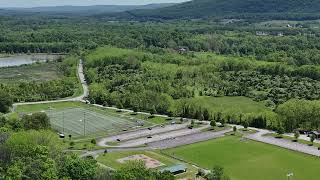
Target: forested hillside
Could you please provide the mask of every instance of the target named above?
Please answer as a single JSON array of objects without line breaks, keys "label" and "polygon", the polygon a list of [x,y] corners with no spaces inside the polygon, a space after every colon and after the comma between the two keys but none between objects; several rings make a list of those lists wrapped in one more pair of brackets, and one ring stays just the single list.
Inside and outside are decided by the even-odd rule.
[{"label": "forested hillside", "polygon": [[[132,48],[149,49],[166,48],[175,49],[181,47],[186,47],[192,51],[209,51],[223,55],[246,56],[252,56],[259,60],[283,62],[295,65],[309,65],[320,64],[320,37],[317,29],[303,28],[277,29],[265,27],[265,31],[272,33],[268,36],[256,36],[256,30],[262,30],[246,26],[230,25],[226,26],[219,24],[211,23],[208,25],[204,22],[184,23],[180,22],[170,23],[150,23],[106,22],[93,19],[87,21],[79,19],[77,24],[73,24],[74,19],[59,19],[41,20],[37,17],[21,17],[21,19],[16,19],[1,17],[0,30],[7,33],[0,34],[0,51],[4,53],[65,53],[76,52],[82,49],[94,49],[100,46],[109,45],[125,48]],[[284,34],[283,38],[276,35],[280,32]],[[10,27],[14,24],[14,28]]]},{"label": "forested hillside", "polygon": [[197,18],[213,17],[236,18],[257,18],[262,19],[266,18],[273,19],[306,19],[315,18],[319,17],[320,4],[319,0],[248,0],[193,0],[193,1],[180,4],[171,7],[163,8],[158,9],[150,11],[146,10],[138,11],[130,11],[128,15],[137,18],[150,18],[148,19],[156,18],[162,19]]},{"label": "forested hillside", "polygon": [[56,6],[44,7],[22,8],[3,8],[3,10],[0,9],[0,14],[3,13],[8,13],[12,14],[17,13],[34,13],[32,14],[40,13],[48,15],[76,15],[85,16],[103,13],[111,13],[128,11],[138,9],[153,9],[167,7],[173,5],[172,3],[165,3],[161,4],[157,4],[139,5],[106,5],[84,6]]}]

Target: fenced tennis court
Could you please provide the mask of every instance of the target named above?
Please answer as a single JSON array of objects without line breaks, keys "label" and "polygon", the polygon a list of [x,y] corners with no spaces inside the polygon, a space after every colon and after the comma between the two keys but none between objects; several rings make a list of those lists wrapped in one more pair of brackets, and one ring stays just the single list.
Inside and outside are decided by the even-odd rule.
[{"label": "fenced tennis court", "polygon": [[74,137],[86,136],[95,134],[110,133],[129,129],[130,128],[138,126],[138,120],[130,119],[117,114],[108,114],[96,112],[88,109],[82,108],[67,108],[69,109],[55,110],[50,110],[46,111],[46,112],[50,118],[51,124],[54,129],[61,133],[67,135],[71,134]]}]

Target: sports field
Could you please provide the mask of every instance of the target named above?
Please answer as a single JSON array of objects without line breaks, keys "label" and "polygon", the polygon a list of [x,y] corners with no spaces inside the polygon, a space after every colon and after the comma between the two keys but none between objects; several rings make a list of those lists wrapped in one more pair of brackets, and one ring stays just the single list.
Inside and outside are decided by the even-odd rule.
[{"label": "sports field", "polygon": [[319,158],[292,151],[261,143],[252,141],[241,141],[239,137],[229,136],[223,138],[199,143],[166,150],[167,153],[191,162],[195,163],[202,167],[210,169],[215,165],[223,166],[232,180],[287,180],[287,172],[293,172],[293,180],[319,180],[319,174],[320,160]]},{"label": "sports field", "polygon": [[54,129],[58,131],[67,135],[71,134],[74,137],[86,136],[96,134],[96,135],[104,133],[108,134],[119,131],[126,130],[140,125],[136,122],[141,120],[129,119],[120,115],[105,113],[100,113],[86,108],[78,107],[76,108],[70,108],[54,110],[47,110],[46,112],[50,118],[51,124]]},{"label": "sports field", "polygon": [[104,155],[100,155],[97,159],[98,162],[115,169],[119,169],[125,165],[123,164],[118,161],[119,159],[140,154],[147,156],[160,162],[164,164],[154,169],[161,169],[167,167],[168,167],[179,164],[185,164],[188,168],[187,172],[176,176],[180,179],[195,179],[195,175],[197,172],[197,168],[196,168],[192,166],[166,156],[161,154],[159,151],[127,151],[123,152],[111,152]]}]

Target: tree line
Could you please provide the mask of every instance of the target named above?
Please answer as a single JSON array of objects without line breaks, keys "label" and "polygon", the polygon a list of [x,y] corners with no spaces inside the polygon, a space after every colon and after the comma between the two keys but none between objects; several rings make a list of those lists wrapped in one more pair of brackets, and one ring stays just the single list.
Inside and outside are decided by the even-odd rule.
[{"label": "tree line", "polygon": [[[275,30],[278,32],[286,32],[284,37],[272,36],[256,36],[256,29],[246,25],[223,25],[218,21],[209,22],[205,21],[190,22],[180,21],[169,23],[164,22],[160,23],[152,22],[135,23],[125,22],[106,22],[98,18],[89,19],[66,18],[56,19],[49,17],[42,19],[32,16],[27,17],[21,17],[21,20],[9,17],[2,20],[0,28],[2,32],[7,32],[0,35],[0,52],[9,53],[65,53],[74,52],[84,49],[94,49],[100,46],[106,45],[110,45],[123,48],[137,48],[151,50],[155,48],[166,49],[178,49],[181,47],[186,47],[193,51],[209,51],[224,55],[254,57],[259,60],[282,62],[299,66],[304,65],[316,65],[320,63],[319,50],[320,52],[319,34],[308,29],[294,30],[283,29]],[[262,31],[276,31],[273,29],[266,27]],[[314,34],[314,36],[304,36],[309,33]],[[13,23],[16,28],[11,28]]]},{"label": "tree line", "polygon": [[[120,108],[127,108],[137,111],[145,111],[164,114],[171,116],[185,117],[203,120],[213,120],[241,124],[247,121],[250,126],[261,128],[277,129],[281,125],[285,125],[285,118],[274,112],[267,112],[243,114],[230,114],[211,112],[204,107],[195,104],[192,100],[194,97],[201,96],[224,97],[222,96],[246,96],[256,101],[260,101],[272,110],[275,110],[291,99],[320,100],[320,84],[317,78],[312,79],[296,72],[304,72],[308,74],[308,68],[291,66],[280,63],[271,63],[256,61],[248,59],[226,58],[222,58],[219,56],[200,53],[194,53],[182,55],[172,52],[167,52],[153,53],[106,47],[93,52],[86,57],[85,62],[85,72],[87,79],[90,84],[90,95],[89,99],[91,102],[108,106],[116,106]],[[312,129],[319,128],[314,124],[312,124]],[[286,127],[285,131],[291,131],[292,129]],[[294,127],[298,128],[301,124]]]}]

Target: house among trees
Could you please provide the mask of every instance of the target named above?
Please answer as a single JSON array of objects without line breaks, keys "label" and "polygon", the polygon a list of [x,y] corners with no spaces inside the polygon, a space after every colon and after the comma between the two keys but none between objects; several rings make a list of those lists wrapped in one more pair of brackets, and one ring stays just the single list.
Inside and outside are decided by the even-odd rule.
[{"label": "house among trees", "polygon": [[181,46],[176,49],[176,51],[177,51],[181,54],[185,53],[189,51],[189,48],[187,47]]},{"label": "house among trees", "polygon": [[256,31],[256,35],[259,36],[266,36],[270,34],[268,32],[260,31]]},{"label": "house among trees", "polygon": [[277,36],[281,37],[284,36],[283,32],[279,32],[278,31]]}]

